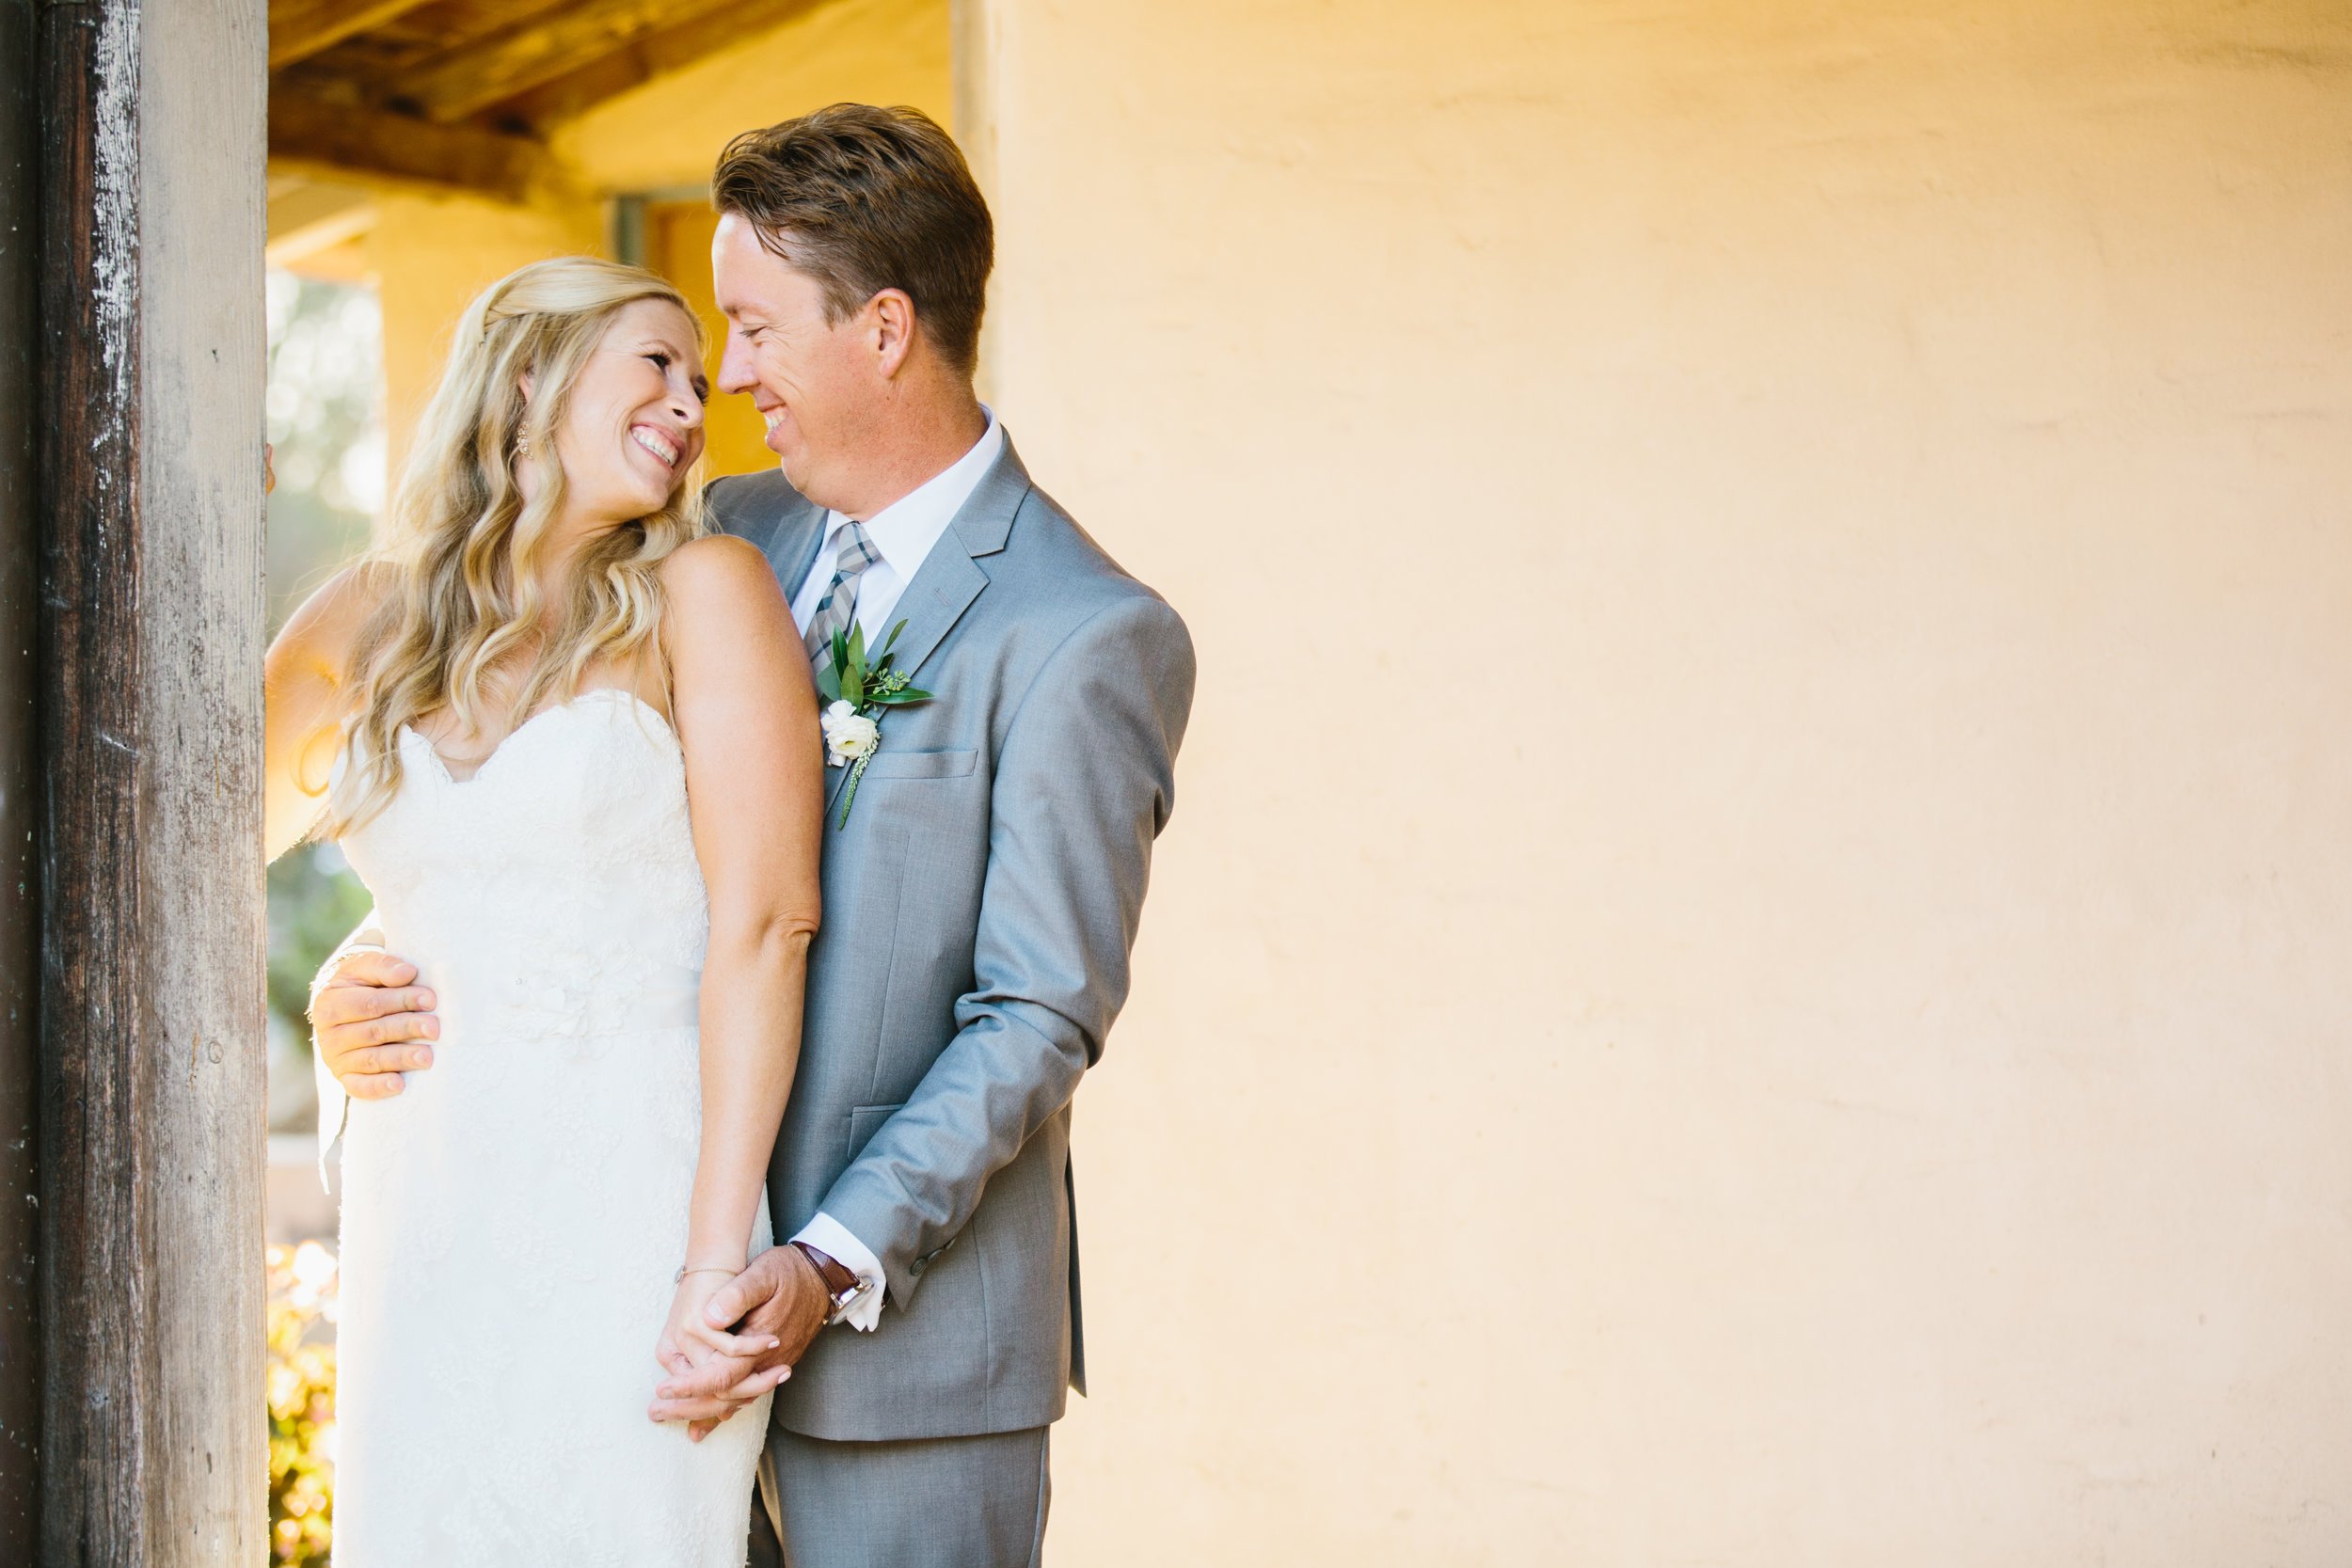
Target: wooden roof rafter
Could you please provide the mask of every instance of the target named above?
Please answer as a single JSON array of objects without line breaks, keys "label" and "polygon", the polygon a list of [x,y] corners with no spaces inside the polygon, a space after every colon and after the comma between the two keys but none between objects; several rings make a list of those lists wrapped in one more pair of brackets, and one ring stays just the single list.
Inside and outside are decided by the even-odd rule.
[{"label": "wooden roof rafter", "polygon": [[599,103],[638,87],[821,6],[827,0],[739,0],[731,8],[715,11],[639,39],[564,75],[548,80],[500,106],[500,112],[522,123],[551,126],[577,116]]},{"label": "wooden roof rafter", "polygon": [[349,38],[374,28],[420,7],[426,0],[294,0],[290,3],[272,3],[269,12],[269,67],[272,71],[315,55]]},{"label": "wooden roof rafter", "polygon": [[557,176],[544,138],[554,126],[612,97],[824,4],[827,0],[271,0],[270,150],[274,166],[350,180],[431,185],[516,200]]},{"label": "wooden roof rafter", "polygon": [[268,107],[269,152],[273,166],[300,168],[345,179],[357,177],[379,182],[453,188],[518,202],[549,177],[549,159],[541,141],[472,127],[438,125],[405,116],[331,103],[285,92],[272,91]]},{"label": "wooden roof rafter", "polygon": [[647,36],[737,4],[737,0],[581,0],[545,19],[524,23],[495,38],[460,48],[421,70],[403,84],[403,96],[413,100],[428,118],[446,124],[483,112],[542,85],[583,69]]}]

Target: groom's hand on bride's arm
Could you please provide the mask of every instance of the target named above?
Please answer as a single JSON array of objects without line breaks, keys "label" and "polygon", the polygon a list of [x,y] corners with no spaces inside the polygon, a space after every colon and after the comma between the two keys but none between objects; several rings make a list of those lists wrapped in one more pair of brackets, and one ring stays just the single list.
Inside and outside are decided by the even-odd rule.
[{"label": "groom's hand on bride's arm", "polygon": [[698,1436],[780,1384],[827,1323],[833,1303],[816,1268],[799,1249],[788,1244],[769,1248],[711,1297],[706,1314],[715,1326],[729,1326],[742,1338],[770,1337],[779,1343],[765,1354],[747,1357],[714,1355],[698,1367],[671,1376],[659,1385],[649,1415],[657,1422],[686,1420]]},{"label": "groom's hand on bride's arm", "polygon": [[399,957],[369,948],[347,952],[318,983],[312,993],[310,1016],[318,1056],[353,1100],[386,1099],[403,1091],[402,1072],[430,1068],[439,1026],[432,990],[415,985],[419,971]]}]

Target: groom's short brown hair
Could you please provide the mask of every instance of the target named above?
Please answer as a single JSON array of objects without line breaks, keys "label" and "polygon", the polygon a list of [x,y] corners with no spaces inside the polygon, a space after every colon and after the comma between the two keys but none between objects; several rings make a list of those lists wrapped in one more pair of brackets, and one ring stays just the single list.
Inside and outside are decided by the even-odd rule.
[{"label": "groom's short brown hair", "polygon": [[832,320],[845,319],[881,290],[898,287],[913,299],[921,329],[953,365],[968,374],[976,367],[986,282],[993,264],[993,223],[984,199],[959,149],[944,129],[918,109],[840,103],[734,138],[721,155],[712,182],[713,205],[752,223],[767,249],[821,284]]}]

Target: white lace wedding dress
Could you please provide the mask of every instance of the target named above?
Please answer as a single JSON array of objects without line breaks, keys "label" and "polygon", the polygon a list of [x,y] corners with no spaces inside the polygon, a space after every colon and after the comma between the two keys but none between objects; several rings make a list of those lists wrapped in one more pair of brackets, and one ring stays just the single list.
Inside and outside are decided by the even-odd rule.
[{"label": "white lace wedding dress", "polygon": [[[468,780],[455,780],[422,736],[404,732],[404,782],[389,806],[342,842],[374,897],[389,948],[417,963],[443,1023],[434,1063],[389,1101],[353,1102],[344,1137],[334,1560],[338,1568],[740,1568],[766,1399],[699,1443],[645,1415],[660,1372],[653,1357],[684,1253],[700,1117],[695,997],[708,927],[704,887],[691,839],[682,755],[667,724],[633,695],[599,689],[526,721]],[[770,1243],[764,1212],[753,1250]]]}]

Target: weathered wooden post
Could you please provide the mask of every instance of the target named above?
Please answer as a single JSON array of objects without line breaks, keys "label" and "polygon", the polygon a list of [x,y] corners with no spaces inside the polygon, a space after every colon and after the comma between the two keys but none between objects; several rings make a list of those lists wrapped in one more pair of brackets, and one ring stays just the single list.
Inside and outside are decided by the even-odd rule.
[{"label": "weathered wooden post", "polygon": [[264,1149],[259,803],[265,8],[262,0],[41,0],[34,8],[40,135],[39,826],[40,863],[40,1307],[45,1354],[39,1562],[175,1568],[265,1561],[261,1222]]},{"label": "weathered wooden post", "polygon": [[38,1311],[37,1035],[37,865],[33,853],[36,729],[33,721],[38,499],[35,429],[38,133],[31,0],[0,0],[0,1563],[32,1563],[36,1559],[42,1358]]}]

